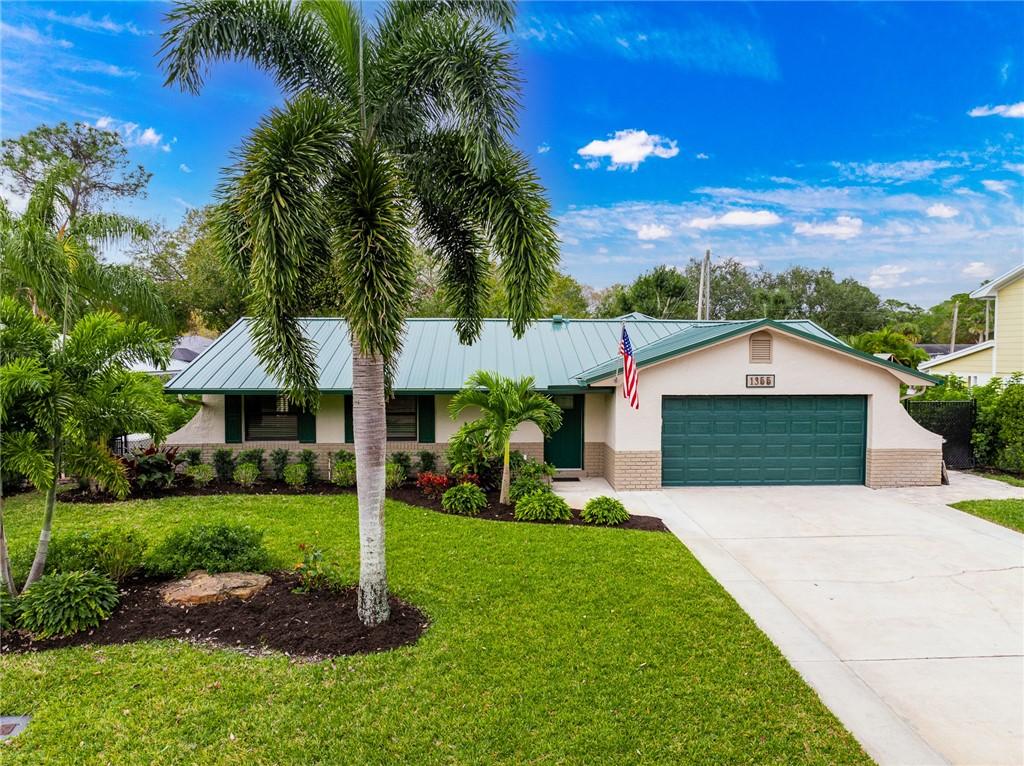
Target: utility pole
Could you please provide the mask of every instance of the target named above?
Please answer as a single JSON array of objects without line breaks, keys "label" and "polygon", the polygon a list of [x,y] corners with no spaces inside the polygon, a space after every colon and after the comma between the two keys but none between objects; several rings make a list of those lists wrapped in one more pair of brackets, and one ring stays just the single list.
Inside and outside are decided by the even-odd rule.
[{"label": "utility pole", "polygon": [[711,270],[710,266],[711,250],[707,249],[700,265],[700,271],[697,302],[697,320],[706,320],[710,318],[710,292]]},{"label": "utility pole", "polygon": [[958,319],[959,301],[954,302],[954,309],[952,321],[952,327],[950,344],[949,349],[949,353],[952,354],[955,350],[955,346],[956,340]]},{"label": "utility pole", "polygon": [[699,281],[696,308],[696,318],[698,321],[702,319],[702,307],[704,291],[704,281],[705,277],[704,272],[704,263],[702,259],[700,264],[699,273]]},{"label": "utility pole", "polygon": [[990,321],[990,311],[991,301],[987,300],[985,302],[985,324],[984,341],[989,341]]}]

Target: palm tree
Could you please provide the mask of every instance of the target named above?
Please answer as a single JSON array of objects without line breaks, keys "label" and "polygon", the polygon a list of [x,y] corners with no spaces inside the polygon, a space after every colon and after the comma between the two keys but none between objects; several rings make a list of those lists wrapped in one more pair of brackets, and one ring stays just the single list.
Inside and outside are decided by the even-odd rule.
[{"label": "palm tree", "polygon": [[163,326],[169,321],[169,315],[152,282],[139,270],[129,265],[104,263],[96,253],[99,247],[125,239],[136,240],[149,236],[149,227],[136,219],[118,214],[99,212],[79,213],[73,198],[76,179],[82,171],[74,162],[66,160],[58,163],[32,190],[26,209],[20,216],[13,216],[5,204],[0,200],[0,281],[4,294],[16,296],[29,304],[36,315],[55,318],[66,326],[89,311],[102,308]]},{"label": "palm tree", "polygon": [[414,282],[414,237],[436,261],[460,340],[469,343],[479,335],[492,255],[506,287],[512,329],[520,336],[539,310],[558,258],[553,222],[540,186],[525,157],[510,146],[518,88],[507,40],[499,32],[510,30],[515,14],[511,2],[392,1],[371,22],[350,2],[267,0],[243,4],[227,0],[193,0],[176,5],[162,46],[167,82],[197,94],[210,60],[248,60],[271,74],[289,98],[283,108],[274,110],[248,138],[226,180],[214,219],[225,257],[248,279],[254,350],[293,401],[311,408],[319,402],[314,350],[295,319],[303,297],[328,269],[341,276],[339,301],[352,344],[352,383],[360,537],[359,615],[366,625],[389,619],[384,537],[385,394],[400,348]]},{"label": "palm tree", "polygon": [[452,444],[457,446],[460,441],[478,442],[482,440],[491,456],[503,455],[503,468],[499,502],[505,504],[509,503],[510,471],[510,448],[512,435],[519,425],[529,422],[535,423],[546,437],[559,429],[562,423],[562,411],[549,397],[533,391],[535,379],[528,376],[517,379],[508,378],[497,373],[482,370],[474,373],[467,379],[465,387],[452,398],[449,409],[453,419],[468,408],[477,408],[482,412],[480,417],[462,426],[452,438]]},{"label": "palm tree", "polygon": [[916,368],[918,364],[929,358],[927,353],[914,345],[908,337],[892,327],[884,327],[878,330],[866,332],[859,335],[851,336],[847,341],[853,348],[872,354],[889,354],[893,360],[905,366]]},{"label": "palm tree", "polygon": [[[5,469],[25,475],[34,486],[46,492],[44,518],[37,548],[25,587],[35,582],[44,573],[56,501],[56,486],[62,471],[96,482],[101,487],[123,497],[129,491],[124,465],[106,446],[114,434],[136,432],[152,433],[157,441],[166,433],[162,392],[145,374],[129,371],[130,364],[143,360],[162,366],[168,363],[170,348],[159,329],[142,322],[126,321],[107,311],[91,313],[78,320],[68,333],[63,335],[52,320],[34,315],[30,309],[8,296],[0,298],[0,457]],[[0,486],[0,576],[10,594],[17,594],[3,533],[2,490]]]}]

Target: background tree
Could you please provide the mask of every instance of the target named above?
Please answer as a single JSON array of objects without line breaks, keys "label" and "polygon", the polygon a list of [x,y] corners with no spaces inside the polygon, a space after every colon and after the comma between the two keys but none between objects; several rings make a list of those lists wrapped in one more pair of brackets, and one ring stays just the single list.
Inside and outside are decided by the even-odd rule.
[{"label": "background tree", "polygon": [[658,319],[692,318],[696,316],[696,300],[697,286],[675,267],[661,265],[641,275],[628,285],[612,285],[602,297],[595,312],[598,317],[614,317],[633,312],[639,312]]},{"label": "background tree", "polygon": [[[28,308],[8,297],[0,298],[0,459],[7,469],[23,473],[36,488],[46,492],[40,537],[25,588],[44,574],[56,501],[56,485],[62,471],[94,482],[121,497],[129,491],[124,464],[109,451],[108,442],[113,435],[137,432],[151,433],[158,442],[166,432],[161,391],[147,374],[129,371],[130,365],[141,360],[165,367],[171,350],[158,329],[143,322],[125,321],[109,312],[90,313],[77,321],[64,338],[54,321],[33,315]],[[2,508],[0,504],[0,575],[9,593],[17,595],[2,529]]]},{"label": "background tree", "polygon": [[452,446],[457,449],[460,443],[466,441],[475,443],[482,438],[488,449],[489,457],[503,456],[503,467],[499,503],[509,504],[510,472],[510,448],[512,435],[519,425],[529,422],[535,423],[545,436],[555,433],[562,424],[562,410],[548,397],[532,390],[535,382],[533,376],[514,379],[490,371],[477,371],[468,378],[463,389],[453,397],[448,408],[453,419],[468,408],[480,409],[480,416],[462,426],[451,439]]},{"label": "background tree", "polygon": [[225,183],[215,222],[219,242],[248,284],[255,352],[295,402],[314,408],[319,402],[314,350],[302,333],[296,317],[312,286],[327,272],[338,276],[341,312],[347,321],[352,348],[352,384],[360,532],[359,615],[365,624],[377,624],[389,618],[384,537],[385,390],[400,349],[415,279],[413,234],[435,261],[460,340],[467,343],[479,336],[492,253],[507,293],[511,328],[519,336],[538,312],[558,258],[554,228],[542,190],[528,162],[507,140],[516,123],[517,78],[507,37],[516,13],[509,2],[395,2],[382,7],[375,23],[366,20],[351,3],[269,1],[245,3],[200,0],[177,4],[169,15],[163,50],[167,81],[195,94],[211,60],[246,59],[272,74],[289,99],[284,108],[272,112],[249,137]]},{"label": "background tree", "polygon": [[[709,318],[718,320],[760,318],[762,315],[754,299],[757,275],[752,273],[739,261],[734,258],[727,257],[723,259],[713,260],[711,264],[711,276]],[[684,273],[690,285],[695,286],[700,283],[700,261],[692,258],[685,268]],[[696,318],[696,288],[693,288],[694,304],[691,316]]]}]

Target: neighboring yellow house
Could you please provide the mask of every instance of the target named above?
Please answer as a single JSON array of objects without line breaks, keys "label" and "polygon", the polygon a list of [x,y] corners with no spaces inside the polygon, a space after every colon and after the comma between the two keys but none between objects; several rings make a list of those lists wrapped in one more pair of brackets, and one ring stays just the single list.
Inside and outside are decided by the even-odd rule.
[{"label": "neighboring yellow house", "polygon": [[1009,271],[970,293],[970,298],[993,301],[994,331],[993,338],[953,353],[935,358],[919,365],[919,369],[934,375],[958,375],[972,385],[984,384],[993,377],[1005,377],[1017,372],[1024,372],[1024,264],[1020,264]]}]

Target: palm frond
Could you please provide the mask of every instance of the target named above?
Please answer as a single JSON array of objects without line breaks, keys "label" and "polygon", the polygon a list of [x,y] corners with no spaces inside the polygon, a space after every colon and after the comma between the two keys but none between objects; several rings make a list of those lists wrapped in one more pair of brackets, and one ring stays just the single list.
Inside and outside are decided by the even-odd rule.
[{"label": "palm frond", "polygon": [[45,490],[52,486],[54,476],[53,451],[39,444],[38,435],[32,432],[7,430],[0,433],[0,460],[6,472],[22,474],[39,490]]},{"label": "palm frond", "polygon": [[103,489],[120,498],[127,496],[130,488],[124,463],[110,452],[106,445],[93,441],[67,441],[62,452],[62,468],[70,474],[91,479]]}]

